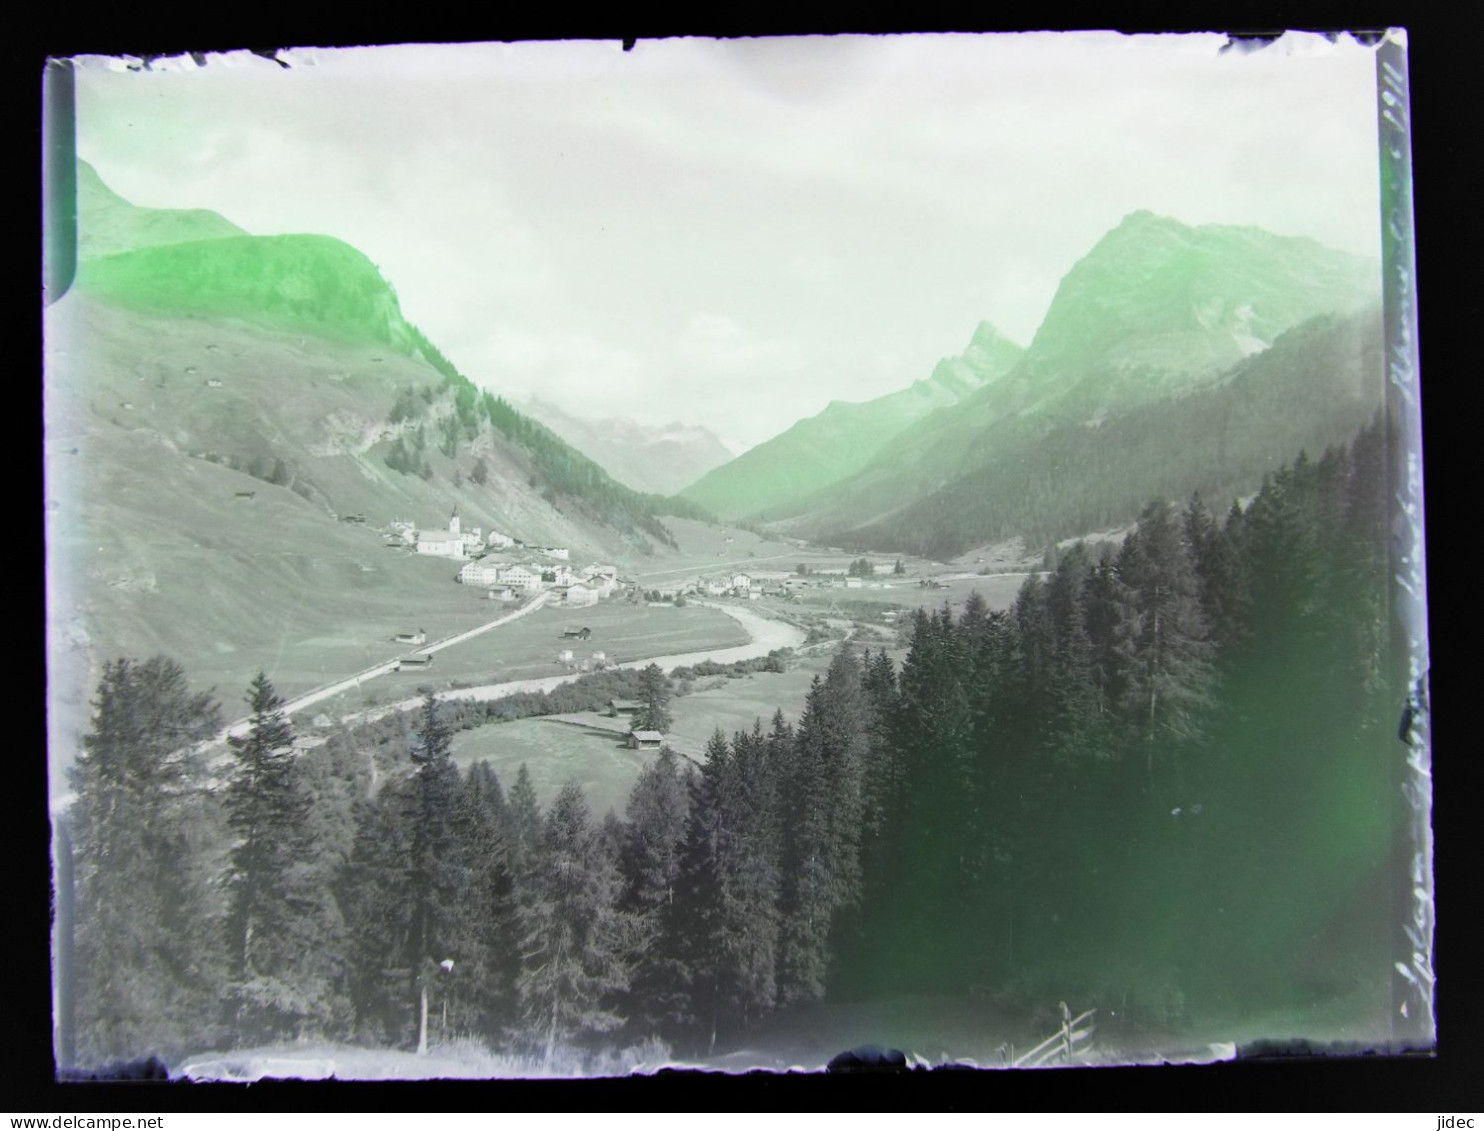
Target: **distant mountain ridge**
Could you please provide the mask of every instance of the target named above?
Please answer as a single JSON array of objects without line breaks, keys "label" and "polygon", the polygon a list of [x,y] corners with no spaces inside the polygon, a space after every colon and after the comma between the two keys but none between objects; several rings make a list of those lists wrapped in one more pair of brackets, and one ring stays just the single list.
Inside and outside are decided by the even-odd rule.
[{"label": "distant mountain ridge", "polygon": [[519,407],[600,465],[617,480],[639,491],[671,496],[715,468],[731,460],[735,454],[721,439],[704,427],[677,421],[661,426],[644,425],[630,418],[588,418],[577,416],[538,398],[532,398]]},{"label": "distant mountain ridge", "polygon": [[245,231],[217,213],[201,209],[186,210],[141,208],[130,203],[112,191],[88,162],[77,160],[78,258],[84,260],[153,246],[248,235]]},{"label": "distant mountain ridge", "polygon": [[867,467],[881,447],[932,412],[958,404],[978,390],[992,384],[1012,369],[1023,351],[988,322],[980,322],[962,355],[941,360],[929,376],[904,389],[864,403],[833,401],[824,410],[718,468],[680,494],[723,516],[768,518],[785,512],[822,488],[845,480]]},{"label": "distant mountain ridge", "polygon": [[[1143,211],[1129,215],[1068,272],[1030,346],[1007,374],[978,389],[950,410],[932,413],[890,439],[858,474],[801,500],[782,518],[789,529],[862,545],[895,545],[893,531],[915,531],[902,546],[931,544],[940,551],[983,543],[968,521],[938,516],[944,527],[929,537],[920,530],[923,503],[968,477],[977,482],[1001,460],[1040,459],[1034,438],[1071,425],[1095,428],[1146,405],[1164,402],[1212,385],[1270,347],[1284,332],[1320,316],[1355,313],[1379,302],[1379,270],[1375,262],[1325,248],[1309,239],[1272,235],[1259,229],[1216,225],[1193,227]],[[1086,471],[1075,460],[1045,474],[1074,477]],[[1054,525],[1056,492],[1044,495]]]}]

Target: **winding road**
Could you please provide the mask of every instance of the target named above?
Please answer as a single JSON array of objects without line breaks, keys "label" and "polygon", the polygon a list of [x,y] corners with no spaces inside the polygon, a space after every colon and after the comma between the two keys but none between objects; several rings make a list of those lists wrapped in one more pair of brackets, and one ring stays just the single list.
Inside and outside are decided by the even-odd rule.
[{"label": "winding road", "polygon": [[[703,601],[691,602],[715,609],[739,622],[752,638],[748,644],[639,659],[612,665],[613,669],[639,669],[654,663],[667,673],[678,667],[689,666],[704,662],[728,663],[762,657],[779,648],[798,648],[806,638],[804,631],[791,624],[765,617],[749,609]],[[443,690],[435,693],[438,700],[488,700],[520,692],[547,691],[581,677],[582,673],[574,673]],[[422,701],[422,696],[408,698],[386,706],[342,716],[339,721],[343,724],[370,722],[389,715],[417,708]]]},{"label": "winding road", "polygon": [[[400,659],[393,658],[331,684],[325,685],[286,702],[282,710],[285,715],[291,715],[323,700],[360,686],[363,681],[395,671]],[[541,592],[529,603],[512,612],[466,631],[414,650],[413,654],[430,655],[465,641],[532,613],[546,604],[550,596],[550,592]],[[247,717],[230,724],[212,743],[224,742],[228,736],[239,737],[248,733],[252,718]]]}]

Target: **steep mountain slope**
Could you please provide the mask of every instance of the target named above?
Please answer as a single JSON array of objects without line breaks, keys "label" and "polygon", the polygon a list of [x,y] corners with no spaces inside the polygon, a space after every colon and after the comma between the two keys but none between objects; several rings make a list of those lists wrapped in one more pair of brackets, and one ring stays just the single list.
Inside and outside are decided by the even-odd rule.
[{"label": "steep mountain slope", "polygon": [[523,412],[541,422],[569,444],[594,460],[618,481],[642,492],[664,495],[675,494],[711,470],[733,459],[733,453],[718,437],[702,426],[673,422],[661,427],[647,426],[628,418],[587,419],[574,415],[536,397],[519,406]]},{"label": "steep mountain slope", "polygon": [[982,322],[962,355],[940,361],[930,376],[901,391],[864,403],[832,402],[826,409],[705,476],[681,494],[722,516],[772,516],[789,510],[820,488],[840,482],[868,467],[881,447],[934,411],[957,405],[975,392],[994,383],[1014,367],[1023,350],[1002,336],[989,322]]},{"label": "steep mountain slope", "polygon": [[951,409],[930,415],[889,441],[862,472],[797,504],[790,516],[791,529],[840,535],[847,531],[888,528],[888,519],[961,479],[1018,457],[1016,445],[1070,424],[1097,426],[1142,406],[1185,394],[1215,382],[1246,358],[1263,352],[1284,331],[1322,314],[1354,312],[1379,301],[1379,271],[1374,262],[1332,251],[1306,239],[1278,237],[1256,229],[1213,226],[1194,228],[1141,211],[1128,217],[1067,273],[1031,346],[1010,372]]},{"label": "steep mountain slope", "polygon": [[218,214],[207,210],[170,210],[139,208],[129,203],[109,189],[89,163],[77,160],[78,257],[85,259],[159,245],[247,235],[245,231]]},{"label": "steep mountain slope", "polygon": [[[657,516],[668,504],[625,488],[542,426],[467,382],[401,314],[394,294],[368,259],[342,242],[319,236],[231,237],[143,247],[83,261],[73,290],[46,312],[46,433],[49,677],[76,721],[105,658],[163,652],[180,660],[196,680],[232,691],[266,668],[290,695],[384,657],[393,633],[424,626],[432,633],[474,623],[490,608],[482,593],[451,584],[458,563],[389,549],[376,528],[400,519],[422,528],[443,527],[456,508],[465,526],[493,527],[531,543],[568,546],[574,558],[638,561],[671,536]],[[105,227],[98,244],[117,247],[128,241]],[[125,207],[111,214],[135,229]]]},{"label": "steep mountain slope", "polygon": [[1013,418],[989,429],[996,457],[876,524],[821,535],[836,544],[899,548],[946,560],[974,544],[1019,535],[1035,546],[1125,523],[1152,497],[1183,501],[1197,490],[1218,514],[1236,497],[1255,491],[1264,476],[1304,452],[1317,459],[1327,446],[1344,443],[1371,420],[1382,404],[1384,364],[1379,310],[1349,317],[1321,316],[1285,333],[1271,348],[1238,364],[1216,381],[1173,397],[1143,402],[1125,412],[1094,422],[1063,421],[1046,427],[1037,418]]}]

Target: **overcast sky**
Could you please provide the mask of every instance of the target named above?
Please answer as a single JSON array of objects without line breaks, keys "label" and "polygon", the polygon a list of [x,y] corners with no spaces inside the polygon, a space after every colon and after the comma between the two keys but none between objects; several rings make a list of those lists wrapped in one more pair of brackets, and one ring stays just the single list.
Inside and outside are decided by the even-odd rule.
[{"label": "overcast sky", "polygon": [[83,59],[77,82],[78,149],[115,191],[139,206],[213,209],[255,234],[318,232],[342,238],[368,255],[395,286],[405,312],[471,380],[510,397],[535,393],[579,414],[699,423],[732,440],[756,444],[835,400],[867,400],[927,376],[938,358],[960,352],[982,318],[1027,345],[1066,270],[1127,213],[1143,207],[1188,223],[1251,224],[1369,256],[1380,253],[1373,53],[1352,41],[1290,36],[1260,51],[1218,53],[1224,37],[1055,34],[644,41],[626,54],[615,41],[390,47],[289,52],[290,69],[245,53],[156,62],[150,71],[128,71],[119,60]]}]

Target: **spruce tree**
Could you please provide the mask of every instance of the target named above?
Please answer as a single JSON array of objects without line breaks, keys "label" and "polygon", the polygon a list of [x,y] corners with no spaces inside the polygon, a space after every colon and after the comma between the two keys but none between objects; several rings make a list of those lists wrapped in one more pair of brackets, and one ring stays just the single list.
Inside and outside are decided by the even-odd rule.
[{"label": "spruce tree", "polygon": [[659,757],[642,770],[627,803],[627,819],[622,829],[619,861],[624,889],[619,906],[632,917],[631,952],[632,982],[626,1012],[632,1026],[644,1033],[672,1033],[687,1020],[682,994],[686,975],[683,959],[670,936],[685,840],[690,790],[678,756],[668,747],[662,748]]},{"label": "spruce tree", "polygon": [[639,700],[642,704],[634,719],[633,730],[651,730],[663,734],[668,732],[674,721],[667,709],[670,697],[667,678],[657,664],[650,664],[640,672]]},{"label": "spruce tree", "polygon": [[450,913],[450,951],[458,956],[454,967],[434,977],[448,1009],[440,1011],[440,1026],[455,1033],[476,1033],[491,1039],[498,1037],[513,1016],[514,979],[517,973],[515,903],[509,812],[498,779],[486,761],[473,764],[460,785],[453,815],[457,850],[466,883]]},{"label": "spruce tree", "polygon": [[68,815],[74,872],[73,973],[78,1056],[85,1065],[152,1051],[180,1053],[189,1041],[211,1040],[215,1029],[205,1018],[218,990],[211,955],[221,947],[202,948],[202,924],[214,921],[198,879],[217,863],[201,856],[194,836],[212,817],[193,746],[218,731],[220,710],[207,694],[190,693],[181,666],[160,656],[140,663],[125,658],[105,663],[94,705],[93,723],[70,775],[76,798]]},{"label": "spruce tree", "polygon": [[702,770],[694,777],[681,875],[677,891],[675,922],[689,977],[690,1009],[705,1049],[714,1050],[718,1039],[738,1031],[769,1011],[776,995],[776,972],[778,879],[773,838],[762,832],[760,803],[766,795],[757,778],[766,772],[767,742],[747,747],[740,758],[718,730],[708,743]]},{"label": "spruce tree", "polygon": [[230,903],[229,932],[233,1022],[245,1041],[274,1037],[292,1026],[309,1008],[294,971],[302,956],[296,936],[292,870],[308,849],[303,833],[310,805],[294,773],[293,734],[282,710],[284,703],[262,671],[249,688],[250,720],[248,734],[227,739],[237,766],[224,798],[230,826],[238,839],[230,857],[228,892]]},{"label": "spruce tree", "polygon": [[456,809],[460,780],[451,758],[451,733],[438,714],[437,700],[431,691],[425,695],[420,736],[410,755],[415,768],[411,810],[410,881],[414,906],[410,955],[419,1020],[418,1051],[427,1051],[427,1013],[431,998],[446,990],[447,963],[465,956],[455,952],[458,932],[455,927],[456,908],[467,882],[467,866],[457,838]]},{"label": "spruce tree", "polygon": [[411,782],[393,782],[384,787],[377,797],[361,799],[355,805],[355,840],[339,884],[349,933],[348,980],[356,1037],[367,1043],[404,1045],[414,1038],[418,1012],[407,991],[417,975],[412,952],[415,899],[410,870]]},{"label": "spruce tree", "polygon": [[1166,504],[1156,501],[1142,511],[1138,528],[1126,541],[1117,565],[1123,593],[1117,646],[1123,663],[1122,711],[1143,752],[1146,771],[1152,771],[1158,751],[1199,739],[1212,699],[1214,673],[1209,631],[1201,605],[1199,583],[1179,527]]},{"label": "spruce tree", "polygon": [[546,1064],[553,1065],[558,1050],[590,1035],[606,1033],[620,1027],[623,1019],[614,1007],[617,998],[628,986],[628,917],[618,909],[621,880],[615,863],[604,850],[597,831],[591,824],[580,787],[571,782],[558,793],[545,820],[530,883],[520,907],[520,940],[521,970],[516,982],[522,1039],[541,1050]]}]

